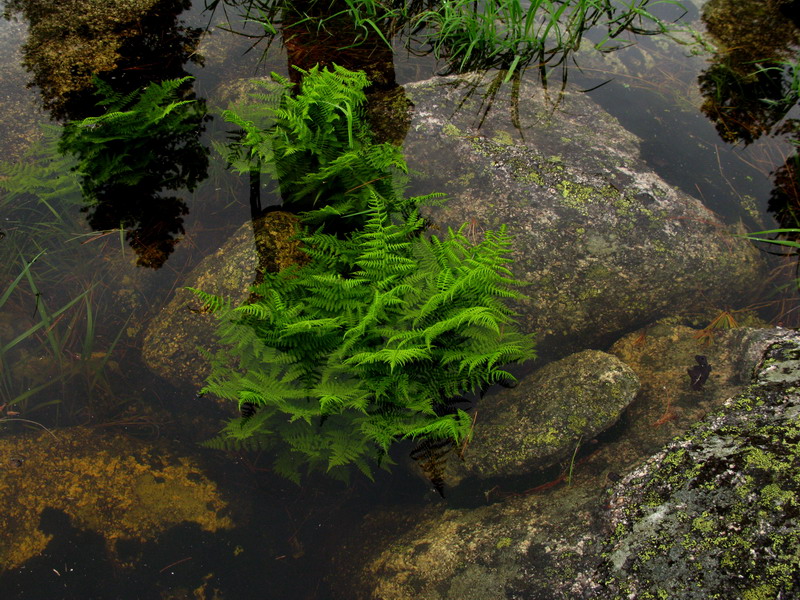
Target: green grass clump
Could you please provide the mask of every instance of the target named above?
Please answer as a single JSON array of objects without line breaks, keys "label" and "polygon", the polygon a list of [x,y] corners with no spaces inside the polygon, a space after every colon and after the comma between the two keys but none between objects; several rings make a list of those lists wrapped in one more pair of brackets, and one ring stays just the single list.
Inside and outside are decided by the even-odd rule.
[{"label": "green grass clump", "polygon": [[[653,13],[660,4],[683,9],[678,0],[532,0],[526,3],[519,0],[434,0],[430,2],[387,2],[383,0],[342,0],[330,4],[326,11],[314,4],[291,21],[308,23],[308,27],[324,30],[336,19],[347,17],[352,23],[355,38],[344,43],[357,45],[371,38],[378,38],[391,47],[393,38],[399,37],[408,49],[416,53],[430,52],[438,59],[447,61],[452,71],[494,68],[508,70],[508,79],[517,71],[529,65],[559,64],[578,48],[588,29],[599,28],[605,30],[605,36],[594,45],[601,50],[608,50],[623,33],[654,34],[667,32],[670,26]],[[261,21],[269,38],[279,32],[286,12],[297,13],[301,9],[288,0],[252,0],[245,4],[247,20]],[[209,8],[217,7],[216,1],[210,3]]]}]

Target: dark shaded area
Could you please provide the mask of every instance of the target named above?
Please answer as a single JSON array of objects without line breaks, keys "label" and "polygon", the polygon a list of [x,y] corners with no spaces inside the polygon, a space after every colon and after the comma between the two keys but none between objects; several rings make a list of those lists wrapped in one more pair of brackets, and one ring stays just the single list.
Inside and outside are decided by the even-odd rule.
[{"label": "dark shaded area", "polygon": [[[700,90],[705,100],[701,109],[714,125],[721,139],[729,143],[749,145],[763,136],[787,136],[800,140],[797,120],[787,117],[798,102],[798,91],[793,81],[800,48],[800,3],[795,0],[710,0],[703,8],[702,19],[718,48],[714,61],[699,77]],[[800,196],[798,192],[798,153],[793,153],[772,173],[773,185],[767,207],[782,228],[796,228],[800,223]]]},{"label": "dark shaded area", "polygon": [[70,152],[80,160],[77,169],[81,176],[81,183],[90,225],[96,230],[125,229],[127,239],[138,256],[137,265],[155,268],[162,266],[184,232],[182,217],[189,212],[184,199],[163,192],[185,189],[191,192],[206,175],[208,166],[208,150],[199,142],[206,120],[205,101],[195,99],[190,87],[186,85],[178,89],[178,99],[192,101],[177,107],[161,120],[155,120],[151,113],[159,111],[174,102],[171,96],[160,98],[157,105],[145,103],[146,91],[132,96],[139,99],[134,104],[129,95],[119,99],[119,93],[109,98],[110,90],[101,85],[100,101],[97,106],[98,112],[134,111],[133,120],[149,120],[143,129],[133,129],[130,120],[118,119],[87,125],[71,121],[65,128],[58,148],[63,152]]},{"label": "dark shaded area", "polygon": [[[191,0],[140,1],[127,3],[80,0],[68,3],[43,0],[14,0],[6,4],[6,16],[19,15],[29,23],[29,37],[23,48],[23,63],[33,76],[31,84],[39,88],[44,106],[54,119],[79,121],[87,117],[100,115],[116,107],[98,106],[94,76],[98,76],[123,98],[150,84],[189,75],[183,67],[189,62],[202,64],[202,58],[196,51],[203,29],[185,26],[181,20],[181,13],[192,6]],[[133,163],[142,173],[134,183],[106,178],[101,184],[95,181],[92,173],[81,173],[88,222],[96,231],[124,228],[126,238],[138,256],[137,265],[158,268],[164,264],[184,233],[183,218],[189,210],[184,198],[164,191],[192,190],[206,175],[208,164],[207,151],[200,142],[206,120],[204,100],[197,98],[188,83],[182,90],[181,99],[195,101],[180,131],[155,131],[147,137],[110,140],[102,148],[107,163],[125,160],[127,168]],[[81,156],[81,149],[73,144],[59,148]]]},{"label": "dark shaded area", "polygon": [[697,391],[701,391],[710,374],[712,368],[709,364],[706,357],[702,355],[696,355],[695,358],[697,364],[687,369],[687,373],[689,376],[691,389]]},{"label": "dark shaded area", "polygon": [[[25,600],[78,600],[124,598],[150,599],[165,598],[228,598],[260,600],[275,598],[290,598],[300,600],[325,600],[329,598],[319,565],[325,559],[320,554],[324,534],[315,524],[307,526],[280,503],[270,505],[270,509],[283,513],[283,517],[266,519],[228,531],[206,532],[195,523],[181,524],[170,529],[153,541],[120,540],[111,553],[101,534],[77,528],[63,511],[48,508],[42,511],[40,529],[53,537],[44,552],[20,567],[0,575],[0,585],[4,597]],[[309,533],[316,536],[321,546],[315,547]]]},{"label": "dark shaded area", "polygon": [[[784,164],[773,172],[774,187],[770,195],[767,207],[781,226],[787,228],[800,228],[800,154],[794,153],[788,157]],[[797,136],[800,143],[800,131]],[[798,239],[796,235],[793,239]]]},{"label": "dark shaded area", "polygon": [[714,124],[721,138],[725,141],[751,143],[763,135],[769,134],[794,105],[796,99],[791,93],[791,70],[784,66],[785,60],[795,59],[800,36],[797,26],[786,17],[794,3],[757,0],[710,0],[703,8],[702,19],[718,50],[713,62],[699,77],[700,90],[705,100],[701,110]]},{"label": "dark shaded area", "polygon": [[108,555],[103,537],[96,533],[79,529],[73,526],[69,517],[60,510],[46,509],[41,513],[40,530],[53,538],[41,555],[28,561],[21,567],[0,575],[0,586],[4,598],[54,600],[85,600],[89,598],[108,598],[117,597],[123,583],[116,578],[114,563]]}]

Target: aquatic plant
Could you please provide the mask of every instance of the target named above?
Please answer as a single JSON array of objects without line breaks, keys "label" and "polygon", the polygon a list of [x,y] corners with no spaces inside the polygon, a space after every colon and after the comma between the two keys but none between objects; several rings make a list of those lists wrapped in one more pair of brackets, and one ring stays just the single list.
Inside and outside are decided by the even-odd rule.
[{"label": "aquatic plant", "polygon": [[229,423],[220,436],[208,444],[215,447],[258,446],[276,451],[275,471],[297,481],[302,466],[346,478],[345,465],[352,464],[369,477],[374,463],[385,467],[392,444],[405,438],[463,441],[473,423],[466,411],[452,407],[450,400],[514,377],[502,366],[534,357],[532,338],[517,332],[512,313],[502,301],[520,296],[507,266],[511,240],[505,232],[487,232],[482,242],[473,246],[461,231],[449,231],[443,238],[423,235],[423,220],[415,213],[395,223],[382,198],[373,192],[365,226],[342,239],[319,231],[304,238],[305,251],[313,258],[308,265],[265,275],[265,282],[254,287],[255,300],[233,308],[223,299],[194,290],[207,306],[221,317],[220,339],[228,348],[216,355],[205,392],[237,403],[244,416]]},{"label": "aquatic plant", "polygon": [[[0,407],[5,407],[7,417],[13,412],[23,416],[5,423],[21,424],[26,415],[47,411],[51,416],[75,413],[77,404],[112,397],[107,373],[115,364],[111,356],[125,328],[125,318],[115,305],[113,321],[119,323],[111,343],[98,341],[111,330],[98,324],[102,319],[101,298],[109,289],[98,284],[98,264],[109,257],[98,256],[97,249],[79,243],[80,220],[76,218],[77,209],[83,204],[78,177],[70,170],[76,162],[70,157],[61,155],[56,148],[62,128],[43,127],[43,136],[18,162],[0,162],[0,209],[5,219],[0,245],[0,320]],[[65,268],[65,258],[72,268]]]},{"label": "aquatic plant", "polygon": [[[5,410],[3,422],[30,422],[23,417],[51,406],[58,408],[64,399],[76,392],[85,399],[98,391],[111,395],[104,372],[124,327],[120,329],[111,345],[103,352],[97,347],[96,314],[92,299],[93,285],[88,287],[58,308],[50,308],[41,291],[41,284],[34,275],[33,268],[47,252],[43,250],[29,261],[20,257],[21,268],[12,281],[0,291],[0,309],[4,308],[16,319],[14,324],[7,320],[1,324],[4,335],[0,345],[0,411]],[[32,308],[23,315],[20,309],[21,302]],[[54,386],[60,392],[52,392]],[[21,289],[26,282],[27,290]],[[47,391],[46,398],[40,393]]]},{"label": "aquatic plant", "polygon": [[[377,37],[391,48],[394,36],[399,36],[407,48],[417,53],[431,52],[438,59],[446,60],[452,71],[492,68],[507,69],[509,79],[516,70],[532,65],[559,64],[578,47],[589,29],[602,27],[606,34],[594,46],[607,51],[622,33],[653,34],[666,32],[669,26],[653,12],[654,7],[667,6],[684,11],[678,0],[634,0],[628,3],[609,0],[534,0],[528,3],[517,0],[488,0],[479,3],[471,0],[441,0],[429,2],[413,2],[387,3],[380,0],[339,0],[331,3],[326,15],[316,17],[311,9],[316,4],[285,0],[252,0],[238,4],[246,5],[247,20],[262,21],[268,38],[280,30],[287,19],[286,14],[300,13],[312,29],[325,30],[328,22],[346,15],[352,20],[357,39],[345,41],[345,45],[355,45]],[[211,10],[220,3],[216,0],[206,4]]]},{"label": "aquatic plant", "polygon": [[[782,239],[776,236],[796,236],[800,233],[800,229],[796,228],[779,228],[775,229],[753,232],[740,236],[753,241],[762,242],[785,247],[796,250],[800,250],[800,242],[794,239]],[[777,237],[765,237],[763,236],[773,235]]]},{"label": "aquatic plant", "polygon": [[253,80],[259,90],[250,96],[251,101],[223,112],[223,118],[241,130],[229,144],[217,147],[237,172],[251,174],[266,173],[279,183],[281,196],[288,209],[304,211],[303,219],[307,223],[329,220],[333,217],[344,219],[349,227],[358,226],[373,192],[384,198],[389,211],[409,212],[414,206],[395,190],[397,175],[407,170],[400,148],[388,143],[376,144],[372,142],[364,111],[366,102],[364,89],[370,84],[365,74],[334,65],[329,68],[296,69],[304,75],[300,92],[293,95],[296,86],[285,78],[273,73],[271,82]]}]

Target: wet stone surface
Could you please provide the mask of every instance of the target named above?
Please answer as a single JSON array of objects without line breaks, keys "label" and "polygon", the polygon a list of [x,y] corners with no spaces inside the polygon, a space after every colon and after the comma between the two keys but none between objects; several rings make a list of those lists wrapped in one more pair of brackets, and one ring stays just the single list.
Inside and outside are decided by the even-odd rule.
[{"label": "wet stone surface", "polygon": [[495,478],[533,473],[569,458],[583,440],[589,440],[613,425],[634,398],[639,388],[638,378],[632,370],[612,355],[597,351],[587,350],[549,364],[524,379],[515,388],[499,390],[478,405],[480,424],[476,423],[474,434],[463,460],[464,469],[468,474],[482,478]]},{"label": "wet stone surface", "polygon": [[489,74],[438,78],[405,86],[415,109],[403,147],[413,178],[412,193],[446,192],[450,200],[429,213],[440,228],[465,226],[466,235],[477,242],[483,231],[506,225],[515,239],[512,270],[524,283],[529,300],[518,307],[523,327],[539,336],[541,352],[561,356],[588,347],[603,347],[621,334],[665,316],[683,312],[699,303],[708,306],[745,303],[762,266],[756,251],[744,240],[732,238],[728,229],[696,199],[667,184],[640,160],[638,139],[584,94],[568,92],[551,96],[536,85],[523,82],[517,90]]},{"label": "wet stone surface", "polygon": [[210,371],[210,362],[201,354],[201,349],[213,352],[218,346],[215,333],[217,321],[214,315],[202,310],[202,304],[192,292],[183,287],[190,287],[225,297],[235,303],[245,301],[249,295],[251,286],[258,281],[260,272],[279,270],[296,261],[305,260],[306,255],[299,251],[299,243],[293,239],[297,221],[294,216],[283,212],[270,212],[255,225],[247,222],[216,252],[204,259],[186,278],[171,300],[149,324],[143,346],[143,359],[151,370],[174,384],[201,387]]},{"label": "wet stone surface", "polygon": [[[639,399],[653,409],[628,412],[616,435],[578,459],[570,476],[545,484],[533,478],[514,487],[493,481],[482,488],[482,502],[468,502],[458,495],[410,515],[388,509],[368,515],[358,533],[345,540],[342,554],[347,560],[334,559],[332,583],[340,598],[399,600],[513,599],[518,600],[593,598],[771,598],[796,596],[797,516],[797,485],[800,403],[797,374],[800,340],[795,332],[778,329],[744,329],[719,335],[707,353],[717,375],[705,403],[669,424],[688,430],[695,414],[701,423],[671,443],[674,431],[656,422],[661,408],[653,390],[670,386],[668,372],[684,372],[669,394],[690,388],[684,365],[692,364],[697,330],[663,324],[653,328],[652,346],[634,368],[650,398]],[[669,366],[642,368],[641,363],[658,363],[659,336],[683,347],[682,353],[663,357]],[[651,456],[649,448],[666,445],[666,449]]]}]

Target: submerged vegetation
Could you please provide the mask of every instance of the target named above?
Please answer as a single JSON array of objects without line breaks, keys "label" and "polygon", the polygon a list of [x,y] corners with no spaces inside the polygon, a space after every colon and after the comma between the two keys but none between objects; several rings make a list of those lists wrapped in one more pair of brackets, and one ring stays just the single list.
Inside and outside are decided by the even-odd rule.
[{"label": "submerged vegetation", "polygon": [[[472,244],[461,231],[427,237],[424,222],[415,209],[425,198],[403,199],[391,180],[390,165],[405,171],[401,154],[387,145],[371,146],[364,129],[360,90],[367,83],[362,77],[338,69],[306,72],[301,93],[269,110],[277,119],[268,131],[229,112],[229,119],[245,127],[244,148],[254,148],[249,158],[271,157],[277,165],[281,188],[291,190],[291,203],[313,205],[328,199],[333,203],[303,214],[306,224],[324,214],[361,217],[347,228],[321,229],[303,237],[304,249],[311,259],[308,265],[265,275],[265,281],[253,289],[254,299],[236,308],[223,299],[194,290],[222,318],[221,339],[229,347],[217,354],[205,392],[236,402],[243,414],[208,445],[224,448],[257,447],[275,450],[275,471],[297,481],[302,468],[323,470],[344,478],[351,463],[370,477],[373,464],[387,466],[391,445],[406,438],[465,442],[473,421],[465,411],[455,407],[465,394],[481,391],[494,383],[515,379],[502,366],[534,357],[532,338],[518,332],[504,300],[519,297],[513,277],[506,267],[511,239],[503,232],[486,232],[482,243]],[[308,167],[280,169],[281,162],[298,154]],[[307,115],[321,115],[325,115],[311,127]]]}]

